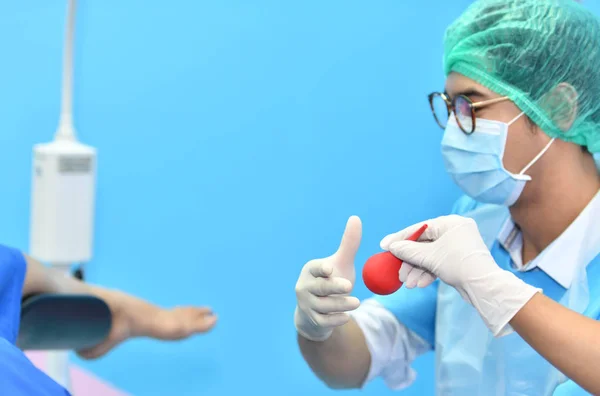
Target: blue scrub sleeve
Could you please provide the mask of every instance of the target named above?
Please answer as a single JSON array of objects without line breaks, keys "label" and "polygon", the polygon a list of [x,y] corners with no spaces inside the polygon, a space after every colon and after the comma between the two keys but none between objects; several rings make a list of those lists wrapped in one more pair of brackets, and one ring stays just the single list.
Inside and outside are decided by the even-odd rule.
[{"label": "blue scrub sleeve", "polygon": [[0,394],[10,396],[70,396],[69,392],[54,381],[50,377],[33,365],[33,364],[24,354],[24,353],[11,343],[4,339],[0,338]]},{"label": "blue scrub sleeve", "polygon": [[35,366],[31,362],[20,349],[15,346],[19,328],[22,290],[27,268],[24,255],[18,250],[0,245],[0,395],[21,396],[69,396],[68,392]]},{"label": "blue scrub sleeve", "polygon": [[[397,318],[399,322],[414,332],[434,347],[435,343],[435,322],[437,303],[437,294],[439,283],[437,279],[433,284],[425,288],[416,288],[412,289],[400,288],[395,294],[384,296],[374,296],[374,299],[384,306],[388,310]],[[452,209],[452,214],[462,215],[476,208],[477,202],[466,196],[464,196],[457,200]]]},{"label": "blue scrub sleeve", "polygon": [[23,254],[18,250],[0,245],[0,338],[3,338],[13,344],[15,344],[18,333],[20,318],[20,311],[23,285],[26,272],[26,263]]}]

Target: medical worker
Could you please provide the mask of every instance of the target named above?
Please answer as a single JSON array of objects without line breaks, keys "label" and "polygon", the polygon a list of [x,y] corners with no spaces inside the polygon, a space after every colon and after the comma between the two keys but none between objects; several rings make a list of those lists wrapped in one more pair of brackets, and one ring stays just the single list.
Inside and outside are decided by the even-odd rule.
[{"label": "medical worker", "polygon": [[436,122],[444,129],[440,148],[447,171],[466,195],[455,204],[454,216],[430,221],[431,228],[424,236],[426,243],[402,241],[414,227],[385,237],[380,245],[406,261],[399,275],[406,285],[393,295],[372,297],[361,303],[350,294],[356,280],[354,260],[361,238],[361,220],[350,217],[340,247],[331,257],[311,261],[304,266],[296,285],[297,305],[294,317],[301,352],[316,375],[332,388],[359,388],[380,376],[392,390],[409,387],[416,375],[410,364],[418,355],[435,350],[437,395],[574,395],[600,392],[596,373],[600,354],[596,321],[600,314],[600,194],[600,176],[593,156],[600,151],[600,21],[574,0],[478,0],[448,28],[445,38],[444,66],[447,77],[444,91],[428,96]]},{"label": "medical worker", "polygon": [[20,302],[23,296],[41,293],[80,294],[92,295],[103,299],[109,306],[113,319],[109,335],[100,345],[78,352],[81,357],[91,359],[104,355],[119,343],[134,337],[149,337],[164,340],[179,340],[210,330],[215,324],[217,319],[210,309],[202,307],[180,307],[170,310],[162,309],[147,302],[119,291],[89,285],[54,271],[26,256],[17,250],[0,245],[0,394],[14,396],[61,396],[70,395],[67,391],[34,366],[15,344],[19,330]]}]

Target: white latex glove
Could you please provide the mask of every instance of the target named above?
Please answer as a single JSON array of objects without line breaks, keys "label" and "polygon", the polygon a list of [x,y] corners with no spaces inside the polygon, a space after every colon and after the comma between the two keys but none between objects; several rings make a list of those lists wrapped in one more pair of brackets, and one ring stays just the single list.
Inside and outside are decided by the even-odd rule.
[{"label": "white latex glove", "polygon": [[304,265],[296,285],[297,304],[294,321],[298,333],[307,339],[314,341],[324,341],[330,336],[334,328],[345,324],[349,319],[348,312],[358,308],[360,301],[355,297],[349,296],[355,281],[355,273],[354,260],[361,241],[362,227],[360,219],[353,215],[348,221],[338,250],[332,256],[322,259],[313,260]]},{"label": "white latex glove", "polygon": [[[381,242],[381,247],[389,251],[404,262],[399,275],[411,286],[426,287],[437,277],[457,290],[463,298],[477,310],[487,326],[495,336],[506,335],[512,331],[508,323],[521,308],[540,290],[524,282],[511,273],[500,268],[495,262],[483,240],[473,219],[452,215],[429,220],[410,227],[397,233],[386,236]],[[428,227],[417,243],[405,240],[424,223],[428,224]]]}]

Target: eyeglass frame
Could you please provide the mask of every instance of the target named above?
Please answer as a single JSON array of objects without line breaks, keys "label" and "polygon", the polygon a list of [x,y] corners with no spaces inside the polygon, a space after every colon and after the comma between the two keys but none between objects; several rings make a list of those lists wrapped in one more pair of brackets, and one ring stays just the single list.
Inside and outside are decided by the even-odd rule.
[{"label": "eyeglass frame", "polygon": [[[436,114],[434,103],[435,96],[438,96],[442,98],[447,106],[448,118],[453,111],[458,125],[463,132],[468,135],[472,134],[476,128],[476,110],[484,107],[509,100],[511,99],[507,96],[500,97],[478,102],[473,102],[467,95],[457,95],[451,101],[445,93],[441,92],[433,92],[428,95],[431,110],[436,122],[440,128],[445,129],[447,125],[442,125]],[[472,126],[470,130],[467,130],[461,123],[456,113],[456,108],[455,103],[458,98],[462,98],[468,103],[470,107]]]}]

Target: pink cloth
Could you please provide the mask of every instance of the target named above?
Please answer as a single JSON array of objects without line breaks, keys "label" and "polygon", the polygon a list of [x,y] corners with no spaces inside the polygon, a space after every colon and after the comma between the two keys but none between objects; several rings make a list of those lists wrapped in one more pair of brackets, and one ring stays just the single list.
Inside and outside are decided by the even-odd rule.
[{"label": "pink cloth", "polygon": [[[127,394],[119,390],[107,383],[101,380],[85,370],[71,364],[70,370],[72,390],[72,396],[128,396]],[[26,352],[27,357],[31,360],[34,365],[43,371],[45,371],[46,361],[46,352],[31,351]]]}]

